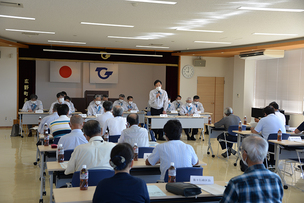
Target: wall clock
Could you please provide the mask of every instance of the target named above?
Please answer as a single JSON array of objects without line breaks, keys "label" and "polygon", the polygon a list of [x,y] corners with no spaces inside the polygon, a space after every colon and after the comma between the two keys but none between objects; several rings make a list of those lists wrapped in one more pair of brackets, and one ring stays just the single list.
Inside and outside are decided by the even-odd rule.
[{"label": "wall clock", "polygon": [[189,65],[185,65],[182,69],[182,73],[185,78],[191,78],[194,74],[194,68],[193,67]]}]

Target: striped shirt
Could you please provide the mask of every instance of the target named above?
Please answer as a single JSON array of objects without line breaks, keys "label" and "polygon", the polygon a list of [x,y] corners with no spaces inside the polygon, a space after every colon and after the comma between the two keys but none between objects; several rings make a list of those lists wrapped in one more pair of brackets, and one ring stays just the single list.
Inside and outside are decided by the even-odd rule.
[{"label": "striped shirt", "polygon": [[54,138],[62,136],[71,132],[71,129],[69,125],[70,119],[66,115],[62,115],[57,119],[55,120],[50,123],[50,128],[51,134],[52,134]]},{"label": "striped shirt", "polygon": [[244,174],[233,178],[230,180],[224,192],[223,197],[219,203],[238,202],[247,203],[251,202],[262,203],[262,202],[273,203],[282,202],[283,194],[283,189],[281,180],[279,176],[265,168],[264,164],[258,164],[250,167],[246,170]]}]

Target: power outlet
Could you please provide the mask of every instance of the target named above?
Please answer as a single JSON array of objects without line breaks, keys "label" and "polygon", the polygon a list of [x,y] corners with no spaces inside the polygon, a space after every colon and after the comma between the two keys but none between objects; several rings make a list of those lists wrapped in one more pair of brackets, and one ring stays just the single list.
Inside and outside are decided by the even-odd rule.
[{"label": "power outlet", "polygon": [[7,117],[5,117],[5,121],[7,121]]}]

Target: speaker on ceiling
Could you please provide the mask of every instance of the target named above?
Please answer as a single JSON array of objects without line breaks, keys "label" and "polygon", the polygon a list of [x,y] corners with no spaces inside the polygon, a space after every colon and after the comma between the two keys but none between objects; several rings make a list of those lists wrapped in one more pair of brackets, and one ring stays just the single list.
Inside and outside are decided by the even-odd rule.
[{"label": "speaker on ceiling", "polygon": [[202,59],[194,59],[193,61],[193,65],[196,66],[201,67],[205,67],[206,65],[206,60]]}]

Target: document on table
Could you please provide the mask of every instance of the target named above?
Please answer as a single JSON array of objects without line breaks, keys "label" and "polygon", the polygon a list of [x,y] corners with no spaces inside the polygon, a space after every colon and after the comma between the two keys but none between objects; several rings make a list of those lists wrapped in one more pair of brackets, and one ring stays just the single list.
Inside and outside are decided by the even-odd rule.
[{"label": "document on table", "polygon": [[211,194],[216,195],[223,195],[225,188],[224,186],[221,186],[217,184],[212,184],[214,185],[196,185],[199,187],[203,190]]},{"label": "document on table", "polygon": [[147,185],[148,192],[150,197],[154,197],[165,196],[167,195],[160,189],[155,185]]},{"label": "document on table", "polygon": [[65,169],[67,168],[68,161],[66,161],[61,163],[60,164],[63,169]]}]

